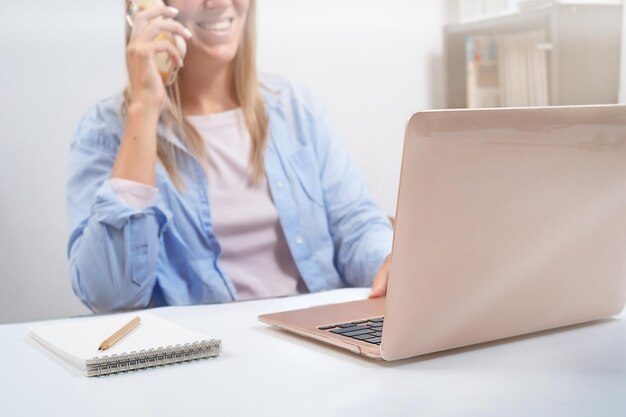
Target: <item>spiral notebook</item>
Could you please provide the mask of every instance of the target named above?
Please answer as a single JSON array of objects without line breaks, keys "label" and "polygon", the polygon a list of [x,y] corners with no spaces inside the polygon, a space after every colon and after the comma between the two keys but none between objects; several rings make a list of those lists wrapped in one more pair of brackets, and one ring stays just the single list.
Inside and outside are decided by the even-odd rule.
[{"label": "spiral notebook", "polygon": [[[101,376],[210,358],[218,356],[221,351],[221,341],[216,339],[207,339],[204,335],[190,330],[150,313],[143,312],[94,318],[76,319],[30,328],[30,336],[62,359],[78,368],[87,376]],[[131,332],[105,351],[98,350],[99,344],[105,339],[123,326],[132,318],[139,315],[142,322]]]}]

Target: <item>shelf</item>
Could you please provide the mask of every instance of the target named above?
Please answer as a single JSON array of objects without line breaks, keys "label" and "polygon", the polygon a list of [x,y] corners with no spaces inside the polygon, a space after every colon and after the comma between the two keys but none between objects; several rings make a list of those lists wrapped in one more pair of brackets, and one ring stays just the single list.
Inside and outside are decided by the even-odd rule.
[{"label": "shelf", "polygon": [[478,17],[474,19],[448,25],[445,28],[445,32],[449,34],[453,34],[473,32],[479,32],[505,29],[506,31],[510,27],[519,26],[544,18],[548,17],[552,10],[560,6],[564,6],[575,7],[622,6],[623,0],[584,1],[568,0],[560,0],[552,4],[548,4],[542,7],[534,8],[526,10],[514,11],[506,11],[488,16]]},{"label": "shelf", "polygon": [[489,18],[463,23],[449,25],[445,27],[445,32],[450,35],[457,35],[489,33],[495,31],[510,31],[516,28],[539,22],[544,19],[548,18],[552,8],[546,9],[524,12],[511,12]]},{"label": "shelf", "polygon": [[462,108],[467,106],[466,94],[467,90],[466,76],[465,43],[466,37],[487,35],[492,36],[505,35],[542,30],[546,35],[545,42],[537,45],[538,49],[546,51],[548,80],[548,100],[550,105],[605,104],[616,103],[618,94],[622,16],[622,6],[620,1],[607,1],[602,3],[574,2],[562,2],[536,10],[517,12],[486,19],[446,26],[444,30],[446,54],[448,108]]}]

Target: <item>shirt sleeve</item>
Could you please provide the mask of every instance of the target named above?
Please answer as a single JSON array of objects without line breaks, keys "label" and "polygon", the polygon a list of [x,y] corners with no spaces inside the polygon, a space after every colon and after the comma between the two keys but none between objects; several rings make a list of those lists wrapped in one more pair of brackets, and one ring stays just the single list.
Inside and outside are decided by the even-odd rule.
[{"label": "shirt sleeve", "polygon": [[68,215],[71,233],[68,244],[68,252],[73,290],[85,305],[95,311],[112,311],[149,307],[156,282],[156,271],[161,236],[171,217],[170,213],[157,195],[151,205],[139,208],[128,205],[117,195],[109,180],[119,145],[119,137],[109,123],[105,123],[96,111],[92,111],[82,121],[70,147],[67,190]]},{"label": "shirt sleeve", "polygon": [[335,260],[336,268],[348,284],[355,286],[371,286],[373,278],[391,251],[393,231],[389,218],[373,201],[369,194],[362,174],[350,157],[345,142],[331,123],[328,116],[319,102],[314,101],[309,111],[313,121],[312,125],[316,126],[315,138],[316,156],[319,164],[320,178],[329,225],[335,248]]}]

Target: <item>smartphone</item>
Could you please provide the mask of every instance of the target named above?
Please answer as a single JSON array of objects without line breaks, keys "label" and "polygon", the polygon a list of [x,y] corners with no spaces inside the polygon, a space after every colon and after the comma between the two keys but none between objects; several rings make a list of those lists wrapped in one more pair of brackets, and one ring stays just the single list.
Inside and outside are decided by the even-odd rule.
[{"label": "smartphone", "polygon": [[[165,85],[169,86],[175,81],[180,68],[173,62],[168,53],[164,52],[158,52],[155,57],[156,62],[159,73]],[[127,0],[126,20],[130,28],[132,28],[134,16],[137,12],[164,5],[163,0]],[[177,35],[172,35],[171,33],[163,32],[158,35],[157,40],[167,40],[173,43],[178,49],[183,59],[186,52],[186,44],[183,38]]]}]

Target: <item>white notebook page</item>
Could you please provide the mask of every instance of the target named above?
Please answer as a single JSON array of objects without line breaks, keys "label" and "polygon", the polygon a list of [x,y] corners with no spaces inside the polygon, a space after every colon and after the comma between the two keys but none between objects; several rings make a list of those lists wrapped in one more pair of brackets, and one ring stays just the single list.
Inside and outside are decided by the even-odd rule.
[{"label": "white notebook page", "polygon": [[[172,345],[200,342],[207,339],[205,335],[189,330],[174,323],[147,312],[132,313],[102,317],[84,318],[39,326],[29,329],[32,337],[64,359],[80,368],[86,368],[86,361],[95,357],[110,356],[116,354],[129,353],[133,351],[147,350]],[[137,315],[141,318],[141,323],[134,329],[111,347],[103,351],[98,350],[100,343],[122,327]]]}]

